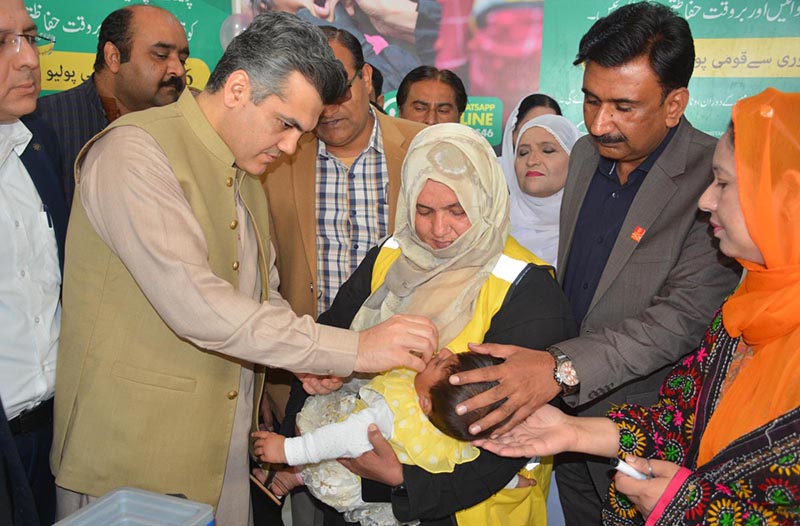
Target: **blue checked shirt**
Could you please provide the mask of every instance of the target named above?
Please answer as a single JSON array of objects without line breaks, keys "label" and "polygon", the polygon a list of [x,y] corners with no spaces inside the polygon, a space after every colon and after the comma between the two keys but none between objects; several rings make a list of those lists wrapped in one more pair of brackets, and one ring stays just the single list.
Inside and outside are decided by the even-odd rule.
[{"label": "blue checked shirt", "polygon": [[317,228],[317,282],[318,286],[317,313],[323,313],[329,308],[340,287],[355,270],[370,248],[388,233],[388,185],[389,179],[382,138],[378,121],[376,118],[368,146],[353,162],[350,169],[328,151],[323,141],[318,141],[317,160],[316,208]]}]

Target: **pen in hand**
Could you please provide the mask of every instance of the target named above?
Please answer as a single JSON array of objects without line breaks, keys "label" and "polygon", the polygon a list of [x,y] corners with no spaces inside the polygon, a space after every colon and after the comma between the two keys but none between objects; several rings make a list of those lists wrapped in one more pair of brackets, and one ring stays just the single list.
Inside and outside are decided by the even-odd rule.
[{"label": "pen in hand", "polygon": [[617,458],[613,458],[611,462],[612,467],[618,471],[637,480],[647,480],[650,478],[646,475],[638,471],[621,459]]}]

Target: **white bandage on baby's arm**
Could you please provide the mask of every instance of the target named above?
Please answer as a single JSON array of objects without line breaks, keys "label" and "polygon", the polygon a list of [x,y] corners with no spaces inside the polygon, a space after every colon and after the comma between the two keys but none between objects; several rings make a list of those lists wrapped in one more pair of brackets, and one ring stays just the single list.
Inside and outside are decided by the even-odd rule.
[{"label": "white bandage on baby's arm", "polygon": [[377,425],[384,437],[388,439],[391,435],[393,417],[384,400],[373,401],[373,405],[351,415],[341,422],[324,426],[298,437],[286,439],[284,446],[287,463],[292,466],[319,462],[323,460],[342,458],[355,458],[372,449],[368,436],[368,426],[373,423]]}]

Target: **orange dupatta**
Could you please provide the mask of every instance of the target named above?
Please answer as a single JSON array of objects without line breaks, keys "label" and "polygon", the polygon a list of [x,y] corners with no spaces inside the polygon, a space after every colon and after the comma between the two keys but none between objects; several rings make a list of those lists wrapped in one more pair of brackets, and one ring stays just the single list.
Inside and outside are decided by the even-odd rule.
[{"label": "orange dupatta", "polygon": [[741,336],[753,351],[752,359],[743,366],[739,374],[728,383],[701,439],[698,466],[706,463],[733,441],[800,405],[800,93],[784,94],[770,87],[759,95],[741,100],[733,108],[736,165],[740,201],[748,232],[764,258],[764,265],[738,260],[748,271],[741,285],[723,306],[722,318],[726,331],[733,337]]}]

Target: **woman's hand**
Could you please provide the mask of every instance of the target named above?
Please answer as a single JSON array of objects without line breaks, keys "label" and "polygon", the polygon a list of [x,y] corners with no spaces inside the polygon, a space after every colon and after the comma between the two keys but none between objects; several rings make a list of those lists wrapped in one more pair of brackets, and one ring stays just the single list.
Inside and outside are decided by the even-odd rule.
[{"label": "woman's hand", "polygon": [[546,456],[570,450],[576,442],[575,426],[568,425],[570,417],[555,407],[548,405],[543,405],[518,425],[503,435],[494,439],[475,440],[473,444],[501,456],[510,457],[523,457]]},{"label": "woman's hand", "polygon": [[635,505],[645,519],[649,516],[664,493],[672,479],[680,469],[679,465],[671,462],[654,459],[649,459],[628,455],[624,460],[638,471],[652,477],[646,480],[638,480],[618,472],[615,477],[615,483],[618,491],[625,494]]},{"label": "woman's hand", "polygon": [[616,425],[610,419],[597,417],[575,417],[569,416],[553,406],[545,405],[535,411],[521,423],[508,432],[495,439],[475,440],[473,444],[501,456],[514,457],[548,456],[567,451],[580,452],[594,455],[611,457],[615,455],[618,449],[619,435]]}]

